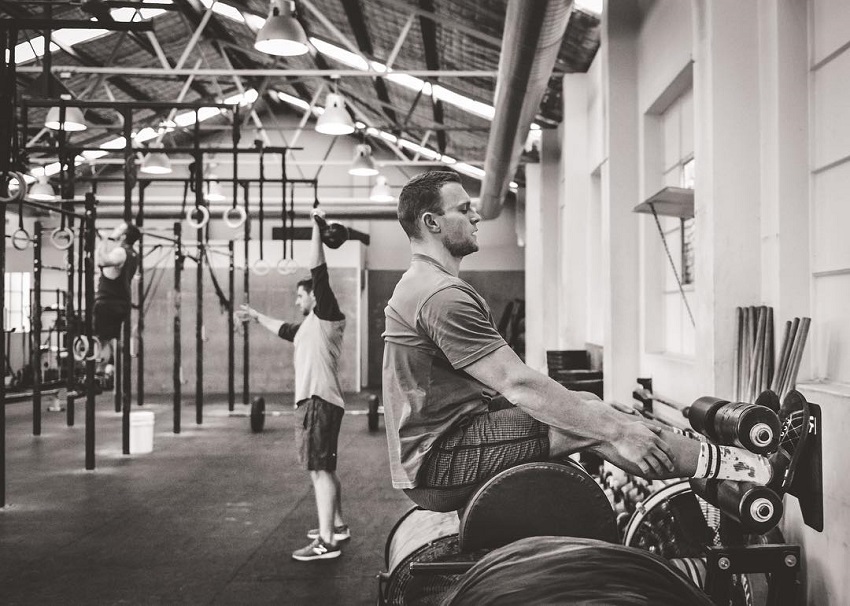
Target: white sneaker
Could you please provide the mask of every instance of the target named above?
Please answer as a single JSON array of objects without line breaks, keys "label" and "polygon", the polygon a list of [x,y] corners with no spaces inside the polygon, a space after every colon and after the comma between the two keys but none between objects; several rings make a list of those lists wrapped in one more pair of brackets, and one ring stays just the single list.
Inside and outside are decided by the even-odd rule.
[{"label": "white sneaker", "polygon": [[[333,530],[334,534],[333,538],[334,542],[338,542],[350,539],[351,535],[350,530],[348,525],[342,525],[340,526],[335,526]],[[320,532],[318,528],[315,528],[308,531],[307,537],[312,540],[316,539],[320,536]]]}]

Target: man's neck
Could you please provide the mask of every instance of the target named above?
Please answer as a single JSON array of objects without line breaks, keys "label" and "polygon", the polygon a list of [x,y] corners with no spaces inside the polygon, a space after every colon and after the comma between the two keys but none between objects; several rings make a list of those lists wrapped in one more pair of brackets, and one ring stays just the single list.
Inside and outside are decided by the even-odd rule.
[{"label": "man's neck", "polygon": [[439,263],[451,274],[456,277],[459,275],[459,268],[462,258],[455,257],[449,253],[441,243],[427,242],[411,241],[411,252],[415,254],[421,254],[430,257]]}]

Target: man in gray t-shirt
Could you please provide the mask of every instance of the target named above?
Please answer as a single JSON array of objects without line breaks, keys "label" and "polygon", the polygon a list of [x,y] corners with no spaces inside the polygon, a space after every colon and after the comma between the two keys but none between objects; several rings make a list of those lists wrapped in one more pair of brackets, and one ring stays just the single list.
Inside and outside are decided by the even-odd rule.
[{"label": "man in gray t-shirt", "polygon": [[[410,268],[402,277],[386,307],[385,345],[382,376],[384,403],[392,483],[422,507],[446,511],[461,508],[478,485],[505,469],[525,462],[557,458],[586,448],[628,472],[647,478],[694,477],[756,482],[769,485],[780,492],[787,489],[794,448],[770,459],[739,448],[713,445],[667,431],[615,409],[589,394],[569,391],[554,380],[526,366],[498,333],[488,306],[469,284],[458,277],[461,259],[478,250],[476,233],[481,219],[455,172],[433,171],[414,176],[400,192],[398,208],[399,221],[409,238],[413,255]],[[516,406],[490,411],[489,401],[499,394]],[[785,413],[805,416],[805,401],[795,397]]]}]

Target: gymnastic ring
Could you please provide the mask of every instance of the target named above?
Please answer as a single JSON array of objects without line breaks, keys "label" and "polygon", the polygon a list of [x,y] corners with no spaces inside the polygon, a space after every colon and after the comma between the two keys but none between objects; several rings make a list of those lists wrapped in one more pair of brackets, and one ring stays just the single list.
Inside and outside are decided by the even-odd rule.
[{"label": "gymnastic ring", "polygon": [[91,351],[90,355],[85,358],[86,361],[96,361],[100,356],[101,351],[102,347],[99,338],[95,336],[92,339]]},{"label": "gymnastic ring", "polygon": [[241,227],[247,219],[247,214],[244,208],[238,207],[232,207],[225,210],[222,215],[225,223],[229,228],[235,229]]},{"label": "gymnastic ring", "polygon": [[263,259],[257,259],[252,266],[252,271],[257,275],[263,276],[268,274],[270,270],[270,264]]},{"label": "gymnastic ring", "polygon": [[82,362],[86,360],[89,353],[89,343],[88,338],[84,335],[79,335],[74,338],[72,349],[72,353],[75,360],[79,362]]},{"label": "gymnastic ring", "polygon": [[50,237],[51,243],[56,249],[64,251],[68,249],[73,245],[74,239],[74,234],[70,229],[61,227],[53,230]]},{"label": "gymnastic ring", "polygon": [[20,228],[11,234],[11,243],[15,249],[21,251],[25,250],[29,247],[31,240],[30,235],[24,228]]},{"label": "gymnastic ring", "polygon": [[15,171],[9,171],[7,174],[7,193],[11,188],[13,181],[17,181],[18,187],[14,193],[8,194],[5,196],[0,196],[0,202],[5,203],[18,202],[23,200],[27,194],[28,188],[24,175],[22,173]]},{"label": "gymnastic ring", "polygon": [[[190,227],[197,229],[201,229],[208,223],[210,216],[208,208],[204,206],[197,206],[187,210],[186,216],[186,220]],[[200,220],[195,220],[196,213],[199,213],[201,216]]]},{"label": "gymnastic ring", "polygon": [[297,262],[293,259],[282,259],[276,264],[276,268],[279,274],[284,275],[292,275],[298,271],[298,266]]}]

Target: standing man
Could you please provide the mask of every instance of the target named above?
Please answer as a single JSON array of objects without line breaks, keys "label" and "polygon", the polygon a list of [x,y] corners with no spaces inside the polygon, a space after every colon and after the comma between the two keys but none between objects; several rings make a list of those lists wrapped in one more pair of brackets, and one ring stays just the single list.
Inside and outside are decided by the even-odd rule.
[{"label": "standing man", "polygon": [[100,243],[95,252],[95,261],[100,270],[100,274],[93,311],[94,333],[101,343],[100,361],[106,370],[111,363],[113,352],[113,341],[120,339],[122,324],[130,320],[131,312],[131,282],[138,268],[138,255],[133,246],[140,239],[140,230],[131,222],[125,221],[116,226],[109,237]]},{"label": "standing man", "polygon": [[[679,435],[618,411],[589,394],[571,391],[524,364],[499,334],[485,300],[458,275],[462,258],[479,250],[476,233],[481,219],[455,172],[433,171],[414,176],[400,192],[397,215],[411,242],[412,263],[397,285],[385,311],[383,391],[392,482],[420,506],[441,511],[460,509],[477,486],[501,471],[522,463],[562,457],[585,448],[632,474],[650,478],[690,477],[754,482],[768,485],[782,495],[789,487],[809,430],[807,402],[796,390],[789,393],[779,413],[783,426],[779,450],[768,458],[739,448],[710,444]],[[488,404],[499,393],[516,407],[490,412]]]},{"label": "standing man", "polygon": [[[346,320],[331,289],[318,222],[313,223],[310,263],[311,278],[297,282],[296,305],[305,317],[300,324],[281,321],[260,313],[244,304],[242,310],[265,328],[294,344],[296,443],[299,461],[310,473],[315,495],[319,526],[306,534],[313,542],[291,554],[294,559],[304,561],[335,558],[341,555],[340,542],[350,538],[350,532],[342,517],[341,500],[341,485],[336,473],[338,436],[344,411],[344,401],[338,375],[338,366]],[[324,216],[323,211],[313,210],[314,215]]]}]

